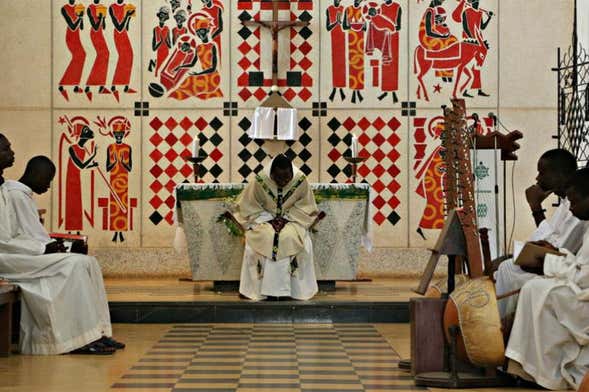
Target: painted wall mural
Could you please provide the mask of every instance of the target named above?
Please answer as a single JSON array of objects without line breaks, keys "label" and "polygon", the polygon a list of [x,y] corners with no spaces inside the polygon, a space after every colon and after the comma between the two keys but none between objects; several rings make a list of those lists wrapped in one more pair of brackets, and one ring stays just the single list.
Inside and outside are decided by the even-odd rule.
[{"label": "painted wall mural", "polygon": [[[117,0],[108,6],[103,5],[100,0],[95,0],[87,6],[74,0],[70,0],[59,9],[61,17],[61,25],[65,32],[65,40],[60,42],[66,46],[70,56],[69,62],[63,71],[58,82],[58,89],[62,98],[69,103],[71,94],[84,94],[90,102],[95,94],[111,95],[119,103],[120,94],[134,94],[138,91],[131,86],[131,76],[135,59],[134,50],[129,34],[131,28],[137,29],[136,22],[137,7],[133,3],[123,0]],[[94,60],[90,63],[90,50],[95,52]],[[105,38],[108,34],[112,38],[110,46]],[[81,40],[83,34],[86,40]],[[116,57],[116,61],[111,60]]]},{"label": "painted wall mural", "polygon": [[192,2],[186,3],[184,7],[180,1],[162,2],[154,16],[155,24],[152,31],[151,48],[152,56],[147,65],[147,71],[153,74],[154,81],[148,84],[149,94],[154,98],[166,97],[180,101],[193,98],[203,100],[224,97],[221,85],[222,51],[221,34],[224,28],[224,4],[218,0],[201,0],[201,8],[193,7]]},{"label": "painted wall mural", "polygon": [[247,138],[252,112],[269,96],[272,79],[272,46],[277,44],[279,92],[298,112],[299,140],[288,143],[288,153],[314,182],[350,182],[351,169],[346,159],[352,135],[356,135],[366,161],[358,166],[358,180],[367,182],[374,188],[373,215],[376,246],[425,246],[441,226],[443,174],[440,143],[440,106],[454,96],[467,98],[467,107],[482,113],[498,111],[498,0],[302,0],[278,2],[278,22],[305,22],[305,26],[288,26],[271,37],[272,0],[52,0],[53,157],[59,166],[59,190],[54,197],[53,229],[92,234],[97,246],[171,246],[174,233],[174,186],[193,179],[194,167],[187,161],[193,140],[197,139],[205,158],[198,172],[201,182],[244,182],[269,162],[263,142]]},{"label": "painted wall mural", "polygon": [[138,198],[136,189],[131,190],[130,176],[137,177],[134,165],[134,148],[129,144],[130,134],[138,132],[127,117],[122,115],[106,116],[71,115],[63,114],[58,117],[57,126],[61,131],[57,145],[57,165],[58,169],[57,180],[57,229],[72,233],[86,233],[98,230],[111,233],[113,243],[124,243],[127,232],[136,230]]}]

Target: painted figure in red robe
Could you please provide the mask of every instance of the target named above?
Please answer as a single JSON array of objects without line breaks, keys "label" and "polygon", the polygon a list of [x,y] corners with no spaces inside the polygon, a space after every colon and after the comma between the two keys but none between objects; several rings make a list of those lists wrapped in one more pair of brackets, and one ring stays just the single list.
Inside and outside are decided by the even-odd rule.
[{"label": "painted figure in red robe", "polygon": [[116,3],[109,6],[109,11],[114,27],[114,42],[118,54],[118,58],[112,82],[112,91],[118,102],[119,98],[119,93],[116,86],[124,86],[124,92],[129,93],[137,92],[129,87],[131,77],[133,62],[133,49],[128,34],[131,18],[135,15],[136,11],[135,6],[129,3],[125,3],[124,0],[116,0]]},{"label": "painted figure in red robe", "polygon": [[84,26],[83,22],[84,6],[80,4],[74,4],[76,0],[69,0],[61,9],[61,13],[66,22],[67,26],[65,38],[66,44],[71,54],[71,59],[59,83],[58,89],[64,98],[69,101],[68,93],[64,86],[74,86],[73,91],[77,93],[82,93],[80,85],[86,57],[86,53],[80,39],[80,32]]},{"label": "painted figure in red robe", "polygon": [[[402,27],[402,10],[400,4],[393,0],[385,0],[380,9],[380,15],[390,23],[394,25],[394,30],[388,29],[387,37],[389,46],[388,49],[389,53],[387,58],[381,58],[381,88],[383,92],[378,98],[380,100],[384,99],[390,91],[394,103],[398,103],[398,98],[396,92],[399,87],[399,32]],[[387,51],[386,47],[382,47]]]},{"label": "painted figure in red robe", "polygon": [[114,231],[112,242],[124,241],[123,231],[124,232],[129,230],[129,174],[132,169],[132,149],[130,145],[123,143],[123,139],[127,137],[132,129],[128,119],[121,116],[117,116],[112,118],[109,122],[110,131],[109,135],[115,139],[115,143],[110,144],[107,149],[107,156],[106,169],[110,174],[110,185],[111,191],[109,201],[109,230]]},{"label": "painted figure in red robe", "polygon": [[94,139],[94,133],[87,124],[81,123],[75,123],[72,137],[78,141],[69,147],[66,173],[65,192],[65,230],[69,232],[79,232],[83,230],[84,209],[82,199],[82,189],[81,170],[90,169],[99,165],[94,161],[97,153],[97,147],[91,145],[90,148],[87,144]]},{"label": "painted figure in red robe", "polygon": [[169,51],[172,45],[171,40],[169,27],[165,25],[166,21],[170,18],[169,14],[170,12],[168,7],[162,6],[156,14],[159,20],[159,25],[153,28],[152,50],[156,52],[156,60],[150,60],[148,70],[152,71],[155,66],[155,76],[157,77],[160,69],[169,54]]},{"label": "painted figure in red robe", "polygon": [[331,37],[331,52],[332,74],[332,84],[333,88],[328,100],[333,102],[337,91],[339,89],[341,101],[345,100],[344,88],[347,86],[346,81],[347,72],[346,55],[346,35],[342,27],[344,11],[344,8],[341,4],[341,0],[333,0],[333,4],[327,7],[326,12],[326,28]]},{"label": "painted figure in red robe", "polygon": [[[445,217],[444,210],[444,197],[443,193],[445,173],[445,166],[443,158],[443,147],[439,144],[417,171],[415,177],[419,180],[419,184],[416,190],[417,194],[426,199],[426,203],[417,231],[425,240],[423,229],[442,229]],[[431,120],[429,126],[429,133],[434,137],[434,141],[439,140],[441,134],[443,130],[442,118],[437,120]]]},{"label": "painted figure in red robe", "polygon": [[187,15],[185,10],[180,10],[174,14],[174,18],[177,24],[177,26],[172,29],[172,44],[175,45],[179,37],[188,33],[187,27],[183,25],[187,20]]},{"label": "painted figure in red robe", "polygon": [[90,38],[96,52],[94,63],[87,79],[85,92],[91,101],[92,97],[91,86],[98,86],[98,92],[101,94],[109,94],[110,92],[106,87],[110,52],[104,36],[104,31],[106,28],[107,9],[104,5],[100,4],[100,0],[94,0],[93,4],[89,5],[87,9],[87,14],[91,25],[90,34]]},{"label": "painted figure in red robe", "polygon": [[221,55],[222,51],[221,38],[221,34],[223,30],[223,14],[224,8],[223,3],[219,0],[201,0],[203,5],[200,11],[205,13],[209,15],[211,20],[212,29],[210,33],[210,37],[216,45],[217,49],[217,53],[218,63],[221,64]]},{"label": "painted figure in red robe", "polygon": [[[486,11],[479,8],[479,0],[461,0],[452,15],[455,22],[462,23],[463,29],[463,38],[469,40],[475,40],[481,45],[485,45],[488,50],[490,46],[484,38],[482,32],[488,25],[494,13],[490,11]],[[471,69],[473,76],[472,82],[470,88],[478,90],[478,96],[490,96],[482,90],[481,71],[481,67],[475,63]],[[462,94],[467,97],[473,97],[466,89]]]},{"label": "painted figure in red robe", "polygon": [[365,19],[361,5],[363,0],[354,0],[354,3],[346,8],[342,28],[348,32],[348,87],[353,90],[351,102],[356,103],[357,97],[360,103],[363,99],[360,90],[364,89],[365,77],[365,67],[364,63],[365,49],[365,32],[367,28],[367,23]]},{"label": "painted figure in red robe", "polygon": [[366,54],[372,56],[377,49],[381,54],[379,75],[380,79],[376,85],[380,86],[383,93],[377,98],[382,101],[390,91],[394,103],[398,102],[398,98],[396,92],[398,90],[399,56],[399,30],[401,27],[401,20],[402,12],[399,4],[391,0],[387,0],[379,6],[377,2],[371,1],[365,7],[365,13],[368,24],[368,28],[366,34]]},{"label": "painted figure in red robe", "polygon": [[179,100],[184,100],[191,97],[195,97],[204,100],[212,98],[223,97],[223,94],[220,88],[221,75],[218,71],[218,65],[217,48],[215,42],[210,42],[210,31],[214,28],[210,19],[201,13],[196,13],[191,16],[188,24],[191,33],[196,35],[203,43],[197,45],[195,49],[196,53],[191,62],[178,66],[178,70],[182,68],[189,69],[193,68],[198,63],[200,63],[200,71],[189,72],[189,74],[174,91],[170,92],[170,97]]}]

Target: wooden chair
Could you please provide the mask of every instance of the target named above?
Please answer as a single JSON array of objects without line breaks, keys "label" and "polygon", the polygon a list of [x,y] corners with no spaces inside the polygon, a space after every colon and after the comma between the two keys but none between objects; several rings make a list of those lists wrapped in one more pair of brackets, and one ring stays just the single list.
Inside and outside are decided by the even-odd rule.
[{"label": "wooden chair", "polygon": [[13,305],[18,299],[19,288],[16,286],[5,280],[0,280],[0,356],[9,356],[11,351],[12,331],[12,323]]}]

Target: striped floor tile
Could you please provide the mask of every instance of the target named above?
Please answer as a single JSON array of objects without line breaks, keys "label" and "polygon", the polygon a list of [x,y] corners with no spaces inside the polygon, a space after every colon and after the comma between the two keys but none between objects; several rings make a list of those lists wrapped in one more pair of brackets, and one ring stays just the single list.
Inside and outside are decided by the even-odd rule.
[{"label": "striped floor tile", "polygon": [[246,392],[250,391],[295,392],[408,391],[426,388],[414,387],[412,377],[396,368],[400,357],[372,325],[356,324],[331,325],[271,324],[239,325],[224,324],[220,325],[179,325],[171,327],[136,364],[132,367],[112,386],[112,390],[146,390],[180,392]]}]

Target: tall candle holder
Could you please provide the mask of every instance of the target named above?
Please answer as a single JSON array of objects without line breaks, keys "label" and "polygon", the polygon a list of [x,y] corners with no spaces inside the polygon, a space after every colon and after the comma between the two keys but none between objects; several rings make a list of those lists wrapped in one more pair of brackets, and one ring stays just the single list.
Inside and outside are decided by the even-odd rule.
[{"label": "tall candle holder", "polygon": [[365,156],[356,156],[346,155],[342,157],[352,165],[352,183],[356,183],[357,172],[357,168],[358,164],[363,162],[367,160],[369,158]]},{"label": "tall candle holder", "polygon": [[199,179],[200,168],[200,164],[205,160],[206,156],[206,155],[202,154],[201,155],[194,157],[196,156],[186,156],[184,157],[185,159],[193,164],[194,180],[195,183],[198,183]]}]

